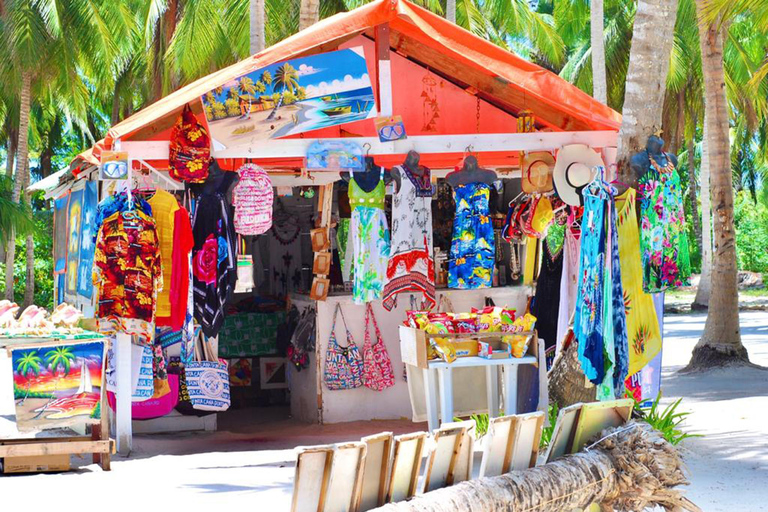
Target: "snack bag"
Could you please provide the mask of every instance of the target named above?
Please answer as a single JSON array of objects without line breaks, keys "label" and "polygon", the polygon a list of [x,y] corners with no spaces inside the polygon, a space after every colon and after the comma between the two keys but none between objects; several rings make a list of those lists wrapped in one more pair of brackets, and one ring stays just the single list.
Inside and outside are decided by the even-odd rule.
[{"label": "snack bag", "polygon": [[430,353],[434,353],[436,358],[441,359],[447,363],[451,363],[455,361],[457,357],[456,353],[450,342],[449,342],[444,338],[430,338],[429,343],[428,358]]},{"label": "snack bag", "polygon": [[[515,336],[504,336],[502,340],[505,343],[509,344],[513,357],[520,358],[526,354],[533,335],[517,335]],[[522,317],[517,319],[512,325],[517,328],[515,332],[526,332],[532,330],[536,321],[536,317],[527,313]]]}]

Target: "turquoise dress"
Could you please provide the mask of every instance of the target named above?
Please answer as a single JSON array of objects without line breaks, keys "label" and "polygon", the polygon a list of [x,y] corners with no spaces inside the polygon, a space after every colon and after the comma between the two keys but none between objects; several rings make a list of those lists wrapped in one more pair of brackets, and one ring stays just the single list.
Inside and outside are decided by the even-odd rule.
[{"label": "turquoise dress", "polygon": [[490,185],[477,182],[457,186],[452,190],[456,208],[449,265],[448,287],[459,289],[475,289],[491,287],[494,264],[495,248],[494,233],[489,213]]}]

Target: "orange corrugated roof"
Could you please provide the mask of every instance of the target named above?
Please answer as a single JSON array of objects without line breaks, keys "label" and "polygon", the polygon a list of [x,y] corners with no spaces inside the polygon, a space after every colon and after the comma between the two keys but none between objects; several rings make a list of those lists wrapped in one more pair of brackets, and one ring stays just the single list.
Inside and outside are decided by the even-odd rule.
[{"label": "orange corrugated roof", "polygon": [[107,145],[118,138],[127,139],[137,131],[171,115],[188,103],[196,101],[207,92],[245,74],[268,65],[295,57],[349,35],[363,32],[383,23],[389,23],[391,29],[442,53],[457,62],[484,72],[506,86],[524,92],[525,97],[575,120],[594,130],[618,130],[621,120],[619,114],[553,73],[519,57],[406,0],[379,0],[348,12],[330,17],[250,57],[200,79],[159,100],[111,128],[105,140]]}]

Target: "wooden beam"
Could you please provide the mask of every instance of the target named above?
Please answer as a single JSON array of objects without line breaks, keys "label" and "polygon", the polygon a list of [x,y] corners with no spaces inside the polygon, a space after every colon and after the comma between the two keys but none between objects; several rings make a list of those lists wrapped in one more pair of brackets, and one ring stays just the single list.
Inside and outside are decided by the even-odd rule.
[{"label": "wooden beam", "polygon": [[35,456],[70,454],[85,454],[100,453],[105,454],[114,452],[114,440],[98,440],[63,442],[52,442],[46,441],[42,442],[37,440],[29,443],[0,445],[0,457],[12,457]]},{"label": "wooden beam", "polygon": [[375,31],[376,67],[378,83],[378,94],[379,116],[391,116],[393,112],[393,102],[391,76],[390,43],[390,30],[388,22],[380,25],[376,26]]},{"label": "wooden beam", "polygon": [[[617,146],[618,132],[612,131],[577,131],[575,132],[544,132],[493,134],[437,135],[412,136],[400,141],[383,143],[376,137],[354,137],[344,138],[344,142],[353,142],[362,145],[368,143],[371,147],[370,154],[377,155],[407,154],[412,149],[422,154],[462,154],[468,146],[472,146],[473,152],[553,151],[569,144],[585,144],[593,148]],[[278,158],[300,158],[305,156],[308,148],[316,139],[315,138],[266,140],[255,143],[213,152],[214,158],[253,158],[258,162],[259,158],[271,159]]]}]

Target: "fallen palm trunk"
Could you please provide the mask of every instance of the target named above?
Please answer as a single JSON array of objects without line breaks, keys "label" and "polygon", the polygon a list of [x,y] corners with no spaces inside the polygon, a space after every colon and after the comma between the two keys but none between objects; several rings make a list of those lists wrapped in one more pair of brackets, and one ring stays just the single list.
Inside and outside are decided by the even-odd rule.
[{"label": "fallen palm trunk", "polygon": [[632,422],[625,426],[604,431],[600,442],[587,451],[566,457],[545,465],[496,477],[473,480],[418,496],[409,501],[386,505],[377,510],[381,512],[551,512],[568,511],[597,503],[606,511],[641,511],[656,504],[670,511],[701,512],[699,508],[682,496],[677,486],[687,484],[680,455],[661,435],[646,423]]},{"label": "fallen palm trunk", "polygon": [[[578,359],[578,343],[574,340],[569,343],[566,348],[557,355],[548,376],[549,401],[556,404],[561,409],[580,402],[595,402],[596,388],[585,377]],[[572,331],[567,334],[572,338]]]}]

